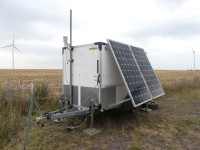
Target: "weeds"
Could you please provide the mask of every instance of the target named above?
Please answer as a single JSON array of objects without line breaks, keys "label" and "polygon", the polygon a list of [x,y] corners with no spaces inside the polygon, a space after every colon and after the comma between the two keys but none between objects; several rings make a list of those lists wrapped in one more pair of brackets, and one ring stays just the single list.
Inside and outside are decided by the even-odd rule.
[{"label": "weeds", "polygon": [[44,104],[46,99],[47,96],[48,98],[49,94],[49,89],[48,84],[44,82],[39,82],[41,83],[37,83],[35,86],[34,92],[35,96],[40,104]]},{"label": "weeds", "polygon": [[[2,147],[2,143],[5,141],[9,141],[9,137],[12,135],[16,134],[19,130],[23,128],[23,117],[25,113],[24,111],[26,110],[26,104],[29,104],[25,102],[24,103],[22,106],[22,95],[17,95],[17,93],[19,93],[19,91],[13,91],[10,94],[11,91],[6,89],[2,87],[0,87],[0,111],[1,115],[0,120],[1,123],[0,128],[0,147]],[[13,97],[14,95],[16,96],[18,97]],[[8,96],[9,94],[9,98]]]},{"label": "weeds", "polygon": [[[10,141],[10,137],[16,134],[20,131],[23,130],[26,125],[26,118],[29,110],[29,106],[31,97],[30,87],[23,89],[19,86],[18,85],[13,83],[11,84],[5,83],[7,84],[2,84],[0,87],[0,111],[1,115],[0,116],[0,123],[1,121],[0,128],[0,149],[6,141]],[[34,90],[36,97],[38,97],[39,102],[45,105],[45,96],[46,98],[49,94],[49,90],[48,85],[47,83],[40,82],[42,83],[38,83],[35,87]]]}]

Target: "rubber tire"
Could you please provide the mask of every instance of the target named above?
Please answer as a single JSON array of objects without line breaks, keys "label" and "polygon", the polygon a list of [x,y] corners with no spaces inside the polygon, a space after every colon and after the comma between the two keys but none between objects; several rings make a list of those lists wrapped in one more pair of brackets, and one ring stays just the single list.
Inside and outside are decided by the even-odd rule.
[{"label": "rubber tire", "polygon": [[[133,114],[134,110],[134,108],[132,104],[131,100],[129,101],[125,101],[127,102],[122,103],[121,108],[122,111],[125,111],[131,114]],[[130,98],[128,94],[124,99],[124,100]]]},{"label": "rubber tire", "polygon": [[148,102],[148,108],[153,110],[157,110],[158,108],[158,103],[154,102]]},{"label": "rubber tire", "polygon": [[149,102],[146,103],[141,106],[143,108],[145,108],[147,104],[148,103],[148,108],[153,110],[157,110],[159,108],[158,103],[152,101],[150,102]]}]

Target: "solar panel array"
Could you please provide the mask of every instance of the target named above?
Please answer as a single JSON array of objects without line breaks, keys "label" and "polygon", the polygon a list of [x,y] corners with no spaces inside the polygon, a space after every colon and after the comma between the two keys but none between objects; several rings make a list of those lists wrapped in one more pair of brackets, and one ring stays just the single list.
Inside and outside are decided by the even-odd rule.
[{"label": "solar panel array", "polygon": [[153,98],[159,97],[159,96],[164,94],[164,92],[158,80],[150,63],[148,59],[144,50],[143,49],[131,46],[130,45],[132,52],[133,52],[138,64],[141,71],[145,79],[151,93]]},{"label": "solar panel array", "polygon": [[152,99],[164,94],[164,92],[157,78],[143,49],[138,48],[125,44],[111,40],[107,40],[111,48],[111,50],[120,71],[123,79],[127,88],[133,104],[134,106],[138,106]]},{"label": "solar panel array", "polygon": [[128,45],[112,41],[110,41],[110,44],[113,49],[114,55],[115,56],[121,70],[125,83],[130,91],[130,93],[135,102],[136,105],[142,102],[147,100],[151,100],[151,96],[149,93],[146,85],[143,78],[142,77],[136,63],[133,58],[132,53],[131,55],[129,47]]}]

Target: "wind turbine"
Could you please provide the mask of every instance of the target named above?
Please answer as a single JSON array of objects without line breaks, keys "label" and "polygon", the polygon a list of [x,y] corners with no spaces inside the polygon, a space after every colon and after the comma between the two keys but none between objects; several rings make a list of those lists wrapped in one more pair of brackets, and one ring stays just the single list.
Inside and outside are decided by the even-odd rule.
[{"label": "wind turbine", "polygon": [[195,69],[195,51],[192,49],[194,57],[194,71]]},{"label": "wind turbine", "polygon": [[14,50],[16,49],[21,53],[22,53],[15,45],[15,34],[13,38],[13,43],[12,44],[7,46],[1,47],[2,48],[12,47],[12,69],[14,69]]}]

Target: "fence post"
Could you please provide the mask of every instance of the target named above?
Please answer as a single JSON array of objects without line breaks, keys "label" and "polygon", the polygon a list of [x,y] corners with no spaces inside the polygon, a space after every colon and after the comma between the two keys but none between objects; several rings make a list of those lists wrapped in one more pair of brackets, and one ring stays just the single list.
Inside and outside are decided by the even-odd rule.
[{"label": "fence post", "polygon": [[29,110],[28,118],[27,122],[26,133],[24,145],[24,150],[26,150],[26,148],[28,140],[28,134],[30,126],[32,115],[33,101],[34,103],[35,98],[33,86],[33,83],[31,83],[31,100]]}]

